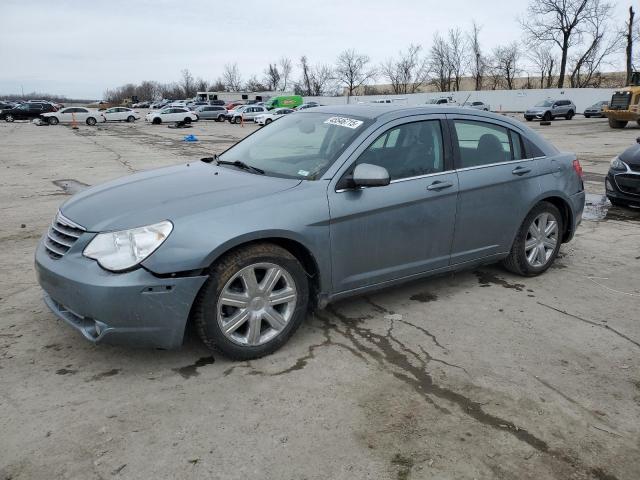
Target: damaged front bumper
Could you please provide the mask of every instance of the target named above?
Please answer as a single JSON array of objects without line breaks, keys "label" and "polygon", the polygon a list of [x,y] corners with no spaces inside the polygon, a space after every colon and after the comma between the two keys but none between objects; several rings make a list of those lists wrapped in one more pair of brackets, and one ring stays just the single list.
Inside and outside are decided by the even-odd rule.
[{"label": "damaged front bumper", "polygon": [[80,332],[84,337],[93,342],[145,347],[176,348],[182,344],[185,328],[194,299],[207,276],[196,276],[161,278],[142,268],[123,273],[112,273],[104,270],[95,261],[82,257],[81,248],[74,247],[61,258],[51,258],[41,241],[36,251],[35,266],[38,281],[44,291],[44,301],[54,314]]}]

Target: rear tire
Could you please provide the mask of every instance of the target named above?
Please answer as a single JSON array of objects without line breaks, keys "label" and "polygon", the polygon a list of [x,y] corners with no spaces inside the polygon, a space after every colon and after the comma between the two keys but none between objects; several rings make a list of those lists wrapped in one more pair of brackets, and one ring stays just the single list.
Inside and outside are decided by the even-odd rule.
[{"label": "rear tire", "polygon": [[92,126],[96,125],[97,121],[94,117],[90,117],[86,119],[86,124],[90,126]]},{"label": "rear tire", "polygon": [[272,121],[272,119],[266,119],[265,121],[265,125],[267,125],[271,123]]},{"label": "rear tire", "polygon": [[59,123],[59,119],[57,117],[53,116],[48,118],[48,124],[51,125],[56,125]]},{"label": "rear tire", "polygon": [[533,120],[533,118],[531,117],[525,117],[526,121],[530,121],[529,122]]},{"label": "rear tire", "polygon": [[[247,246],[226,254],[210,268],[210,275],[198,294],[194,306],[194,321],[198,334],[206,346],[219,352],[229,358],[237,360],[251,360],[270,354],[285,344],[305,319],[308,305],[308,282],[306,273],[296,258],[284,248],[268,243],[260,243]],[[281,272],[275,284],[267,280],[267,272],[272,270]],[[226,334],[223,330],[223,325],[228,328],[234,317],[239,319],[238,326]],[[256,281],[251,289],[241,272],[254,272],[248,276]],[[272,319],[279,318],[282,323],[273,322],[261,312],[277,313]],[[280,295],[281,303],[269,303],[273,295]],[[283,295],[287,295],[288,289],[295,298],[284,300]],[[252,327],[256,328],[257,335],[252,336]],[[223,301],[224,295],[229,300]],[[260,278],[261,268],[264,272]],[[271,283],[271,288],[266,287]]]},{"label": "rear tire", "polygon": [[628,122],[626,121],[621,120],[617,120],[610,118],[609,119],[609,126],[614,129],[621,129],[625,128]]},{"label": "rear tire", "polygon": [[223,115],[219,115],[216,119],[216,122],[224,122],[225,118]]},{"label": "rear tire", "polygon": [[5,121],[9,123],[15,122],[14,121],[15,119],[13,115],[9,114],[5,116]]},{"label": "rear tire", "polygon": [[[562,215],[556,206],[543,200],[531,210],[523,222],[517,234],[508,257],[503,260],[503,266],[513,273],[524,276],[536,276],[546,271],[553,263],[561,246],[564,229]],[[538,230],[538,226],[549,228],[550,234]],[[551,228],[551,220],[555,221],[555,227]],[[533,235],[537,231],[541,236]]]},{"label": "rear tire", "polygon": [[571,120],[573,118],[574,114],[574,112],[570,110],[565,117],[567,121],[568,120]]}]

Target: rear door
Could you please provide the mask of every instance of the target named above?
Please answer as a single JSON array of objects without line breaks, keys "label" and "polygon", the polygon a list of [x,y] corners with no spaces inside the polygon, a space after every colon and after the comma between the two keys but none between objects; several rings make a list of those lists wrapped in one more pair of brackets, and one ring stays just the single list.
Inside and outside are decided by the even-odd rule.
[{"label": "rear door", "polygon": [[[332,278],[334,291],[342,292],[420,274],[448,266],[454,225],[458,182],[452,167],[449,142],[445,141],[447,128],[444,115],[421,115],[394,121],[382,126],[355,151],[341,172],[329,186],[328,195],[331,218],[330,228],[331,236]],[[388,186],[355,189],[348,181],[358,163],[369,163],[387,168],[392,182]]]},{"label": "rear door", "polygon": [[528,211],[529,207],[541,191],[539,163],[532,159],[525,159],[521,134],[509,124],[496,119],[457,114],[448,116],[453,145],[454,157],[459,183],[455,232],[451,256],[451,264],[459,264],[508,252],[516,233]]}]

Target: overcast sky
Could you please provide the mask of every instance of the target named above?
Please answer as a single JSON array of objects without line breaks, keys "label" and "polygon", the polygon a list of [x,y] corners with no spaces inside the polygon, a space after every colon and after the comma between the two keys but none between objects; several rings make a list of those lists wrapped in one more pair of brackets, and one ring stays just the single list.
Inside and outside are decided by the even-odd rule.
[{"label": "overcast sky", "polygon": [[[317,0],[312,2],[300,0],[181,1],[153,0],[0,0],[0,94],[37,91],[60,94],[72,97],[102,98],[104,89],[147,79],[165,82],[178,80],[182,69],[188,68],[194,76],[212,81],[221,75],[225,63],[237,62],[244,79],[255,73],[261,78],[267,63],[286,55],[296,62],[301,55],[307,55],[311,63],[332,63],[342,50],[352,48],[367,54],[377,63],[395,55],[411,43],[419,43],[428,48],[435,31],[445,32],[455,26],[467,30],[473,20],[482,26],[481,39],[484,50],[522,38],[517,18],[525,12],[528,0]],[[624,18],[629,2],[617,2],[615,10],[618,18]]]}]

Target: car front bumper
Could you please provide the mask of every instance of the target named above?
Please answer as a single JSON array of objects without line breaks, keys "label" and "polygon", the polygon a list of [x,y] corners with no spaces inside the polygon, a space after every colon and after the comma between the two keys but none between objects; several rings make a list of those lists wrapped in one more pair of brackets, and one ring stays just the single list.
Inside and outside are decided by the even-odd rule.
[{"label": "car front bumper", "polygon": [[35,268],[38,281],[44,292],[44,301],[54,314],[76,329],[91,342],[135,346],[165,348],[178,348],[182,343],[186,324],[194,299],[207,276],[193,276],[166,278],[157,277],[142,267],[125,273],[112,273],[104,270],[94,261],[82,256],[82,250],[87,242],[81,239],[60,259],[51,258],[44,247],[43,238],[37,248],[35,259]]},{"label": "car front bumper", "polygon": [[623,172],[609,170],[605,181],[606,197],[617,199],[635,206],[640,206],[640,172],[631,171]]}]

